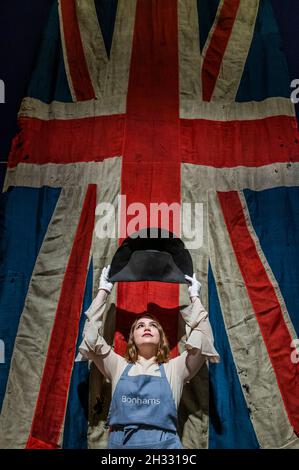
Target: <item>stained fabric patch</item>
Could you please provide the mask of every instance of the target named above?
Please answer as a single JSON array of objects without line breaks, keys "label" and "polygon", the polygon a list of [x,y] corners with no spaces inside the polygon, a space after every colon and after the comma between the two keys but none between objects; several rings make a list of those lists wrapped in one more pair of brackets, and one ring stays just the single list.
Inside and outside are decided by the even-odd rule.
[{"label": "stained fabric patch", "polygon": [[113,36],[116,14],[118,4],[118,0],[95,0],[95,5],[98,19],[102,33],[108,57],[110,56],[110,53]]},{"label": "stained fabric patch", "polygon": [[282,42],[280,34],[272,8],[270,0],[262,0],[260,4],[253,37],[242,77],[236,99],[237,102],[241,102],[253,100],[260,101],[270,97],[284,97],[289,98],[290,94],[290,90],[289,86],[290,82],[287,63],[285,55],[282,49]]},{"label": "stained fabric patch", "polygon": [[215,340],[215,347],[221,358],[221,364],[209,364],[209,448],[234,448],[238,449],[245,448],[252,449],[259,448],[259,444],[250,418],[250,408],[248,408],[244,397],[228,339],[223,319],[213,273],[209,264],[208,282],[209,290],[209,317]]},{"label": "stained fabric patch", "polygon": [[298,296],[293,294],[297,293],[299,282],[299,264],[293,261],[299,259],[299,187],[281,187],[260,191],[254,191],[247,189],[244,192],[252,224],[257,235],[262,249],[277,281],[288,311],[290,318],[298,336],[299,336],[299,317],[298,313],[299,307]]},{"label": "stained fabric patch", "polygon": [[12,188],[7,192],[1,195],[0,210],[0,252],[1,266],[0,270],[1,282],[0,307],[0,337],[5,343],[5,363],[0,365],[0,408],[2,407],[10,366],[12,353],[20,319],[37,255],[41,246],[60,194],[60,189],[45,187],[41,189],[17,187],[19,188]]}]

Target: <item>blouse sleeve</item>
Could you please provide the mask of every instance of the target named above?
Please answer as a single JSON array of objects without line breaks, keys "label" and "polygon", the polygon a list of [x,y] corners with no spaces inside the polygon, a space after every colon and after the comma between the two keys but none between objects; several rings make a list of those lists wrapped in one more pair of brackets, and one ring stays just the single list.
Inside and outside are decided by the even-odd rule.
[{"label": "blouse sleeve", "polygon": [[106,309],[108,293],[105,290],[101,289],[86,312],[87,319],[86,319],[82,336],[82,341],[79,347],[79,351],[85,359],[92,360],[105,377],[112,380],[121,366],[124,360],[121,356],[114,352],[112,346],[107,343],[101,333],[104,313]]},{"label": "blouse sleeve", "polygon": [[214,346],[214,339],[211,326],[208,318],[208,314],[198,297],[195,297],[195,300],[181,312],[186,324],[185,327],[186,335],[185,350],[179,357],[174,360],[178,363],[175,365],[184,382],[189,381],[197,373],[204,363],[207,360],[213,363],[220,363],[220,357]]}]

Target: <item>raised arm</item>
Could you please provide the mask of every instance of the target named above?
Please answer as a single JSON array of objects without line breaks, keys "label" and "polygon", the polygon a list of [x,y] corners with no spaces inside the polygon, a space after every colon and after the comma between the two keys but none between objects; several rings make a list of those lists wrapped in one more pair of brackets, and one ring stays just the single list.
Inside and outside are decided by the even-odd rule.
[{"label": "raised arm", "polygon": [[191,304],[180,312],[185,322],[186,339],[185,350],[177,360],[177,367],[180,371],[184,382],[189,381],[200,369],[206,360],[216,363],[220,363],[220,357],[214,346],[214,339],[211,326],[208,317],[208,313],[202,304],[199,296],[201,285],[194,274],[192,278],[186,275],[186,279],[192,284],[188,288],[191,301]]},{"label": "raised arm", "polygon": [[103,268],[100,280],[99,290],[97,295],[88,309],[85,313],[86,317],[83,333],[83,339],[79,347],[79,351],[84,358],[92,360],[105,377],[112,381],[112,378],[117,372],[119,365],[123,360],[123,358],[114,352],[111,345],[108,345],[102,335],[101,329],[102,329],[103,318],[106,308],[108,297],[114,285],[108,280],[110,266]]}]

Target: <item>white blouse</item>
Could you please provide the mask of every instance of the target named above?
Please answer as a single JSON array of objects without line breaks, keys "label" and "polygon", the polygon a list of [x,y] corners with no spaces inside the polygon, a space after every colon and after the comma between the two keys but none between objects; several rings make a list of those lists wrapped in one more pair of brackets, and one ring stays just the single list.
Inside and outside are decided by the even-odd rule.
[{"label": "white blouse", "polygon": [[[190,380],[199,370],[206,360],[216,363],[220,363],[220,357],[214,346],[214,339],[210,323],[208,318],[208,314],[202,305],[200,300],[197,296],[191,305],[180,311],[186,323],[186,336],[185,351],[175,358],[171,359],[164,364],[166,376],[169,382],[173,395],[176,406],[178,407],[182,393],[184,384]],[[99,332],[106,306],[108,296],[107,292],[101,289],[89,308],[85,313],[87,318],[83,333],[83,340],[79,347],[79,351],[85,359],[92,360],[104,376],[112,383],[112,395],[118,381],[128,363],[122,356],[114,352],[112,346],[108,345],[104,338]],[[139,356],[137,361],[132,367],[129,372],[129,376],[144,374],[159,376],[160,374],[159,367],[154,358],[148,359]]]}]

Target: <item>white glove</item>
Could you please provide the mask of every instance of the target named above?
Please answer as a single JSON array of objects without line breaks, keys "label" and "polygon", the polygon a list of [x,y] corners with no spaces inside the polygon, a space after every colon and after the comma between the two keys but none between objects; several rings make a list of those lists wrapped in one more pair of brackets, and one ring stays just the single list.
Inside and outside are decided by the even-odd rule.
[{"label": "white glove", "polygon": [[102,271],[100,278],[99,287],[99,289],[103,289],[107,291],[109,293],[111,293],[112,289],[113,289],[114,283],[110,282],[109,279],[110,265],[107,265],[109,266],[103,268]]},{"label": "white glove", "polygon": [[192,284],[188,287],[188,290],[190,298],[193,297],[198,297],[200,296],[201,284],[196,278],[196,274],[194,272],[193,277],[191,277],[185,274],[185,278]]}]

